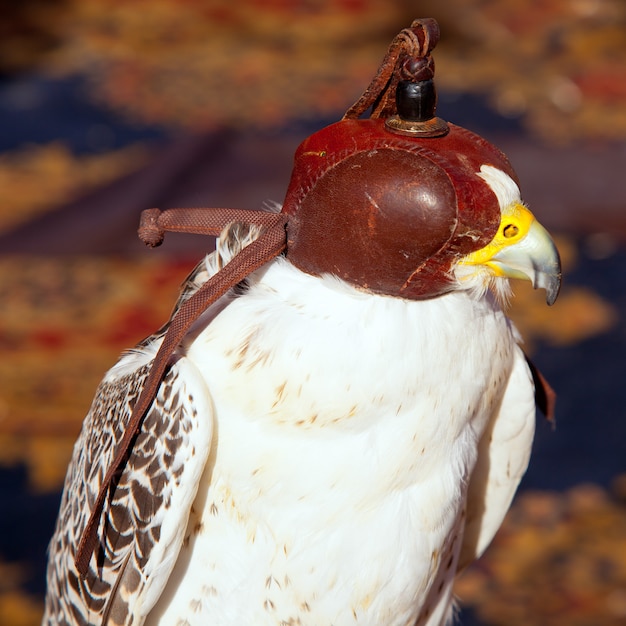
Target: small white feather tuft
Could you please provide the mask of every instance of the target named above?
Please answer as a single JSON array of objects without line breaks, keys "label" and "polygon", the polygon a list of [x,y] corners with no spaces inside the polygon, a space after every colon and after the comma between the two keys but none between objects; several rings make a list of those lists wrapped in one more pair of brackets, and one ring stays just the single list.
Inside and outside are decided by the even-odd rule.
[{"label": "small white feather tuft", "polygon": [[483,267],[472,265],[457,264],[453,271],[454,277],[458,283],[460,289],[469,292],[472,298],[479,299],[485,296],[487,291],[491,291],[500,307],[504,309],[508,308],[512,294],[509,278],[494,276],[487,267]]},{"label": "small white feather tuft", "polygon": [[264,201],[262,205],[264,210],[273,213],[280,213],[282,209],[282,203],[269,199]]},{"label": "small white feather tuft", "polygon": [[484,180],[496,196],[501,210],[513,203],[522,201],[519,188],[515,182],[505,173],[499,169],[489,165],[482,165],[478,176]]}]

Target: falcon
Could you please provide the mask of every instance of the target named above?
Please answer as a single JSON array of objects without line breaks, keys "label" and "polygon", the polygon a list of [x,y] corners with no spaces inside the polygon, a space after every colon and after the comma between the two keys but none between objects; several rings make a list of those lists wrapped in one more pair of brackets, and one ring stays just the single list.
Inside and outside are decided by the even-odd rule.
[{"label": "falcon", "polygon": [[[221,212],[210,227],[197,224],[199,212],[149,212],[144,229],[220,232],[215,251],[202,260],[185,283],[169,323],[119,359],[101,382],[75,447],[50,548],[44,624],[275,626],[436,626],[449,623],[454,613],[454,577],[485,550],[501,523],[529,461],[536,407],[535,374],[519,345],[520,337],[502,310],[509,296],[508,278],[528,279],[554,302],[560,285],[560,263],[553,241],[522,201],[516,176],[504,154],[475,134],[435,117],[430,52],[439,36],[434,20],[418,20],[396,38],[375,81],[343,119],[306,139],[296,152],[294,173],[283,205],[270,210]],[[359,118],[373,104],[371,118]]]}]

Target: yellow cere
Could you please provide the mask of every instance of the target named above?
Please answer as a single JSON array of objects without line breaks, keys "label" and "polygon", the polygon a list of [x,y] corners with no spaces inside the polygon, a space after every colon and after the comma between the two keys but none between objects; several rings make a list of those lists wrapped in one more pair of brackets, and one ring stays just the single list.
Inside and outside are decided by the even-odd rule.
[{"label": "yellow cere", "polygon": [[534,215],[521,203],[514,202],[507,206],[502,212],[502,216],[500,224],[495,236],[488,245],[466,256],[462,261],[463,264],[474,265],[480,265],[484,264],[489,265],[496,275],[503,275],[502,270],[495,265],[490,265],[489,261],[501,250],[518,242],[527,235],[532,224],[535,220]]}]

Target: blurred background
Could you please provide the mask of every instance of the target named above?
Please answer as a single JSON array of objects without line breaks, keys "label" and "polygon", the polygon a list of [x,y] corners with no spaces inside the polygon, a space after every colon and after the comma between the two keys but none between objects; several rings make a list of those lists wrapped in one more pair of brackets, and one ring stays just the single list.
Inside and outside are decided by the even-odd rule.
[{"label": "blurred background", "polygon": [[213,242],[206,238],[169,236],[162,248],[149,252],[135,237],[139,214],[144,207],[219,206],[258,208],[267,200],[283,200],[296,145],[312,132],[340,118],[372,78],[393,36],[417,17],[435,17],[443,34],[435,53],[440,116],[484,135],[507,153],[521,178],[524,199],[558,241],[566,273],[561,296],[553,308],[546,307],[543,294],[518,285],[510,311],[525,337],[527,351],[558,392],[556,428],[538,416],[536,445],[530,468],[506,523],[484,558],[466,573],[457,588],[464,606],[460,620],[464,625],[541,625],[596,626],[626,624],[626,422],[623,409],[626,290],[626,4],[619,0],[268,0],[0,0],[0,60],[0,625],[29,626],[39,622],[42,608],[46,546],[53,529],[63,478],[74,440],[99,380],[120,352],[157,328],[168,316],[181,280]]}]

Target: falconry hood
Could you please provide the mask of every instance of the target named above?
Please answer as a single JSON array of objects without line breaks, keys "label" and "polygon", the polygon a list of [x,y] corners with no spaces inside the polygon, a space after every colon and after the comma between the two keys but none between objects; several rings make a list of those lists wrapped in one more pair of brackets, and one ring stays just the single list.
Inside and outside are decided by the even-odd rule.
[{"label": "falconry hood", "polygon": [[[342,120],[313,134],[300,145],[282,212],[290,216],[287,225],[287,258],[300,269],[311,274],[331,273],[358,287],[376,293],[412,299],[430,298],[451,290],[449,269],[460,257],[486,246],[495,235],[501,220],[500,206],[493,191],[479,174],[483,165],[494,166],[516,181],[516,175],[504,154],[476,134],[435,117],[434,64],[430,54],[439,39],[439,27],[433,19],[417,20],[394,39],[378,73],[360,100],[348,111]],[[372,111],[370,119],[358,119],[368,108]]]}]

